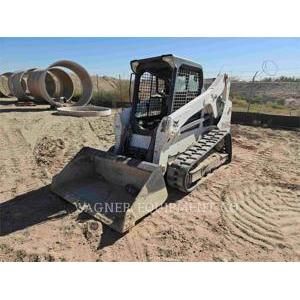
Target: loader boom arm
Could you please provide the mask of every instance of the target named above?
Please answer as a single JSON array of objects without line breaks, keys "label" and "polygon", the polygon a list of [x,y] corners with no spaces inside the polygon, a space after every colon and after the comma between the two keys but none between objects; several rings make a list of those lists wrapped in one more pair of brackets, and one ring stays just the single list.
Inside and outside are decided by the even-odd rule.
[{"label": "loader boom arm", "polygon": [[[204,109],[211,113],[214,118],[220,117],[220,121],[217,125],[220,129],[225,129],[230,130],[231,108],[232,104],[229,98],[230,82],[226,74],[220,74],[213,82],[206,91],[162,120],[157,131],[153,162],[158,164],[166,169],[168,157],[183,151],[186,149],[187,141],[197,140],[199,136],[196,135],[201,133],[201,131],[194,130],[193,134],[181,134],[181,131],[184,125],[193,115]],[[217,107],[217,101],[220,97],[224,105],[224,108],[220,116]],[[179,142],[184,139],[184,142]]]},{"label": "loader boom arm", "polygon": [[206,107],[209,106],[209,107],[213,114],[214,118],[217,118],[218,114],[217,108],[216,101],[218,97],[225,93],[226,97],[224,101],[228,100],[227,83],[228,77],[224,74],[218,76],[215,80],[209,87],[206,91],[191,101],[174,112],[169,116],[173,123],[177,128],[181,128],[192,115]]}]

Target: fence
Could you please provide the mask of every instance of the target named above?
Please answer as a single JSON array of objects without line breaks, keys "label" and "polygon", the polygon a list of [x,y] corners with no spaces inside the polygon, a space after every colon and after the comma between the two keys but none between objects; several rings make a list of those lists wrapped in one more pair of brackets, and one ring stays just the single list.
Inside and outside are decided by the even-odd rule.
[{"label": "fence", "polygon": [[103,76],[96,75],[92,77],[94,87],[94,91],[93,95],[92,104],[96,105],[112,107],[113,108],[130,106],[129,93],[129,89],[130,81],[127,79],[122,79],[119,74],[118,78]]},{"label": "fence", "polygon": [[[233,102],[233,109],[236,111],[253,112],[268,113],[281,115],[300,116],[300,79],[287,78],[270,79],[257,81],[246,81],[232,80],[231,83],[230,97]],[[207,79],[205,82],[206,89],[212,83],[213,79]]]},{"label": "fence", "polygon": [[[230,96],[233,103],[233,111],[263,113],[277,115],[300,116],[300,79],[282,77],[275,79],[268,78],[270,79],[255,81],[248,81],[232,80]],[[96,75],[92,77],[94,88],[92,104],[113,107],[125,107],[130,105],[129,94],[129,89],[130,81],[127,79],[122,79],[120,75],[116,78]],[[208,79],[204,81],[206,88],[212,83],[213,79]]]},{"label": "fence", "polygon": [[234,110],[237,111],[256,112],[283,115],[300,116],[300,80],[287,81],[279,80],[270,81],[258,81],[254,82],[238,81],[233,81],[231,85],[231,98],[233,101]]}]

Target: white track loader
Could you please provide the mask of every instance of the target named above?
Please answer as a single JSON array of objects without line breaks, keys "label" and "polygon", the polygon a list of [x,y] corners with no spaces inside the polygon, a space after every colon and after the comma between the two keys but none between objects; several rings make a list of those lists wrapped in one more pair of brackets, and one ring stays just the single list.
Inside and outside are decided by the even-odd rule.
[{"label": "white track loader", "polygon": [[186,193],[191,192],[206,175],[222,165],[230,162],[232,157],[231,134],[230,130],[232,103],[229,99],[230,83],[227,74],[219,75],[205,91],[204,87],[203,70],[199,64],[170,55],[161,56],[131,61],[131,67],[135,77],[132,101],[132,106],[117,114],[115,124],[115,145],[107,152],[86,147],[77,154],[53,180],[51,187],[52,191],[119,232],[126,232],[140,219],[163,204],[168,197],[166,184]]}]

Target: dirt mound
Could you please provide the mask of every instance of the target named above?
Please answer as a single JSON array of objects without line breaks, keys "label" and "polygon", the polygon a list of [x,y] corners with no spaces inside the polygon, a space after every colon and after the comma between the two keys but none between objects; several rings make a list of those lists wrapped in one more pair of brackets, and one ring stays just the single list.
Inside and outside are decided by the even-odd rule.
[{"label": "dirt mound", "polygon": [[57,139],[51,137],[45,136],[37,143],[34,149],[34,156],[36,161],[39,166],[48,166],[52,165],[57,158],[63,154],[63,149],[65,149],[65,144],[63,140],[59,138]]}]

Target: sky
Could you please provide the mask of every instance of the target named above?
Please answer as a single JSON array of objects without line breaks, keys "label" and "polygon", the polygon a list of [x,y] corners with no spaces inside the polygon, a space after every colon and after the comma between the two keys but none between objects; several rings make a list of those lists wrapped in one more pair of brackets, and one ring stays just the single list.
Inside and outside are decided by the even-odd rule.
[{"label": "sky", "polygon": [[[55,61],[62,59],[73,60],[81,64],[92,74],[129,78],[130,72],[130,60],[166,54],[172,54],[192,60],[202,65],[205,77],[215,77],[220,71],[227,72],[233,76],[237,76],[242,79],[252,77],[256,71],[260,71],[261,76],[273,75],[300,76],[300,38],[103,38],[0,38],[0,73],[37,67],[44,68]],[[267,74],[262,72],[262,63],[267,61]]]}]

